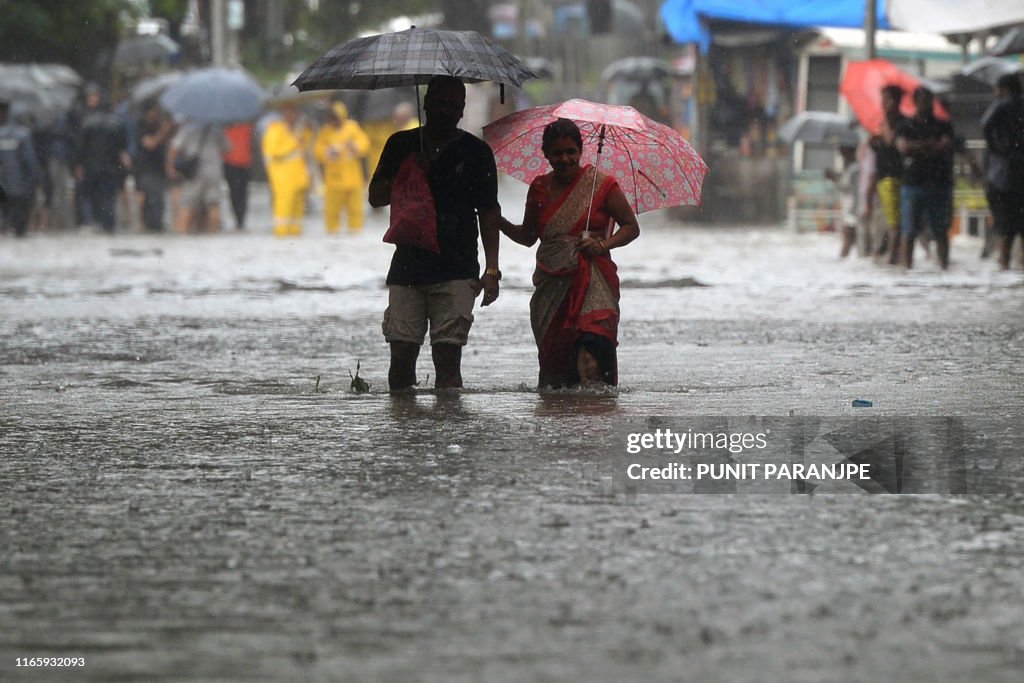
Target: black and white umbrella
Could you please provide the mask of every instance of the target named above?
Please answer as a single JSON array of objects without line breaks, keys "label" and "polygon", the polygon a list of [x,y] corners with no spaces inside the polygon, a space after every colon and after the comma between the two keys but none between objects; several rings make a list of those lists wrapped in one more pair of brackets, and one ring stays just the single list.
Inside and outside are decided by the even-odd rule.
[{"label": "black and white umbrella", "polygon": [[302,72],[294,82],[299,90],[372,89],[426,84],[434,75],[446,75],[459,78],[464,82],[490,81],[520,87],[525,80],[536,77],[520,60],[500,46],[493,43],[474,31],[450,31],[413,28],[407,30],[354,39],[336,46],[320,57]]},{"label": "black and white umbrella", "polygon": [[129,96],[130,103],[134,106],[139,106],[150,100],[154,100],[158,97],[171,86],[178,82],[184,76],[183,72],[177,71],[171,71],[147,78],[141,80],[132,87]]},{"label": "black and white umbrella", "polygon": [[601,78],[605,81],[620,80],[658,80],[673,74],[671,64],[657,58],[638,56],[623,58],[611,63],[603,70]]},{"label": "black and white umbrella", "polygon": [[854,146],[858,144],[859,137],[857,131],[858,123],[846,116],[834,112],[820,111],[804,111],[785,122],[778,130],[778,135],[789,143],[800,141],[807,143],[823,143]]},{"label": "black and white umbrella", "polygon": [[33,118],[35,124],[48,124],[68,110],[72,105],[77,94],[77,88],[82,82],[82,78],[68,66],[53,64],[0,64],[0,99],[10,103]]},{"label": "black and white umbrella", "polygon": [[988,52],[989,55],[996,56],[1019,55],[1024,53],[1024,26],[1011,29],[1004,34]]},{"label": "black and white umbrella", "polygon": [[1019,72],[1022,68],[1020,63],[996,57],[986,56],[969,63],[961,69],[960,74],[984,83],[990,86],[994,86],[1002,76]]},{"label": "black and white umbrella", "polygon": [[153,61],[170,61],[180,52],[180,45],[168,36],[161,34],[135,36],[119,42],[114,57],[114,65],[129,65]]}]

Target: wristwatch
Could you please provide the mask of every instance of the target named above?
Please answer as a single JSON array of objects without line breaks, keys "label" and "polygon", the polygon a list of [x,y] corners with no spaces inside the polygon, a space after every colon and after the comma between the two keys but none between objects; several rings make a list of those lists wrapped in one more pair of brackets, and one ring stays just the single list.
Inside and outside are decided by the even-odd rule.
[{"label": "wristwatch", "polygon": [[496,268],[488,268],[484,271],[484,275],[494,276],[497,280],[501,281],[501,271]]}]

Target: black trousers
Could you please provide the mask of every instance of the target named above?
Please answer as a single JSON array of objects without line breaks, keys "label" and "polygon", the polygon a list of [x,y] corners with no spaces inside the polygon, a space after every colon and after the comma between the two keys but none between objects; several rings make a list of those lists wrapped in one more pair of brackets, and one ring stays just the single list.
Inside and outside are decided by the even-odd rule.
[{"label": "black trousers", "polygon": [[1000,190],[990,186],[986,194],[989,205],[994,221],[994,229],[997,234],[1005,236],[1024,235],[1024,197],[1020,192]]},{"label": "black trousers", "polygon": [[142,192],[144,197],[142,207],[142,221],[146,230],[154,232],[164,231],[164,224],[166,180],[162,174],[152,173],[145,173],[136,176],[136,187],[138,191]]},{"label": "black trousers", "polygon": [[5,227],[11,228],[17,237],[24,237],[27,233],[27,228],[34,201],[34,195],[20,196],[14,196],[8,195],[3,206],[3,215],[5,223]]},{"label": "black trousers", "polygon": [[247,209],[248,189],[250,174],[250,169],[227,164],[223,164],[224,175],[229,191],[230,201],[238,229],[244,228]]},{"label": "black trousers", "polygon": [[113,233],[115,228],[115,202],[118,189],[124,179],[119,175],[104,173],[100,173],[85,177],[81,183],[83,198],[86,204],[85,218],[95,221],[107,232]]}]

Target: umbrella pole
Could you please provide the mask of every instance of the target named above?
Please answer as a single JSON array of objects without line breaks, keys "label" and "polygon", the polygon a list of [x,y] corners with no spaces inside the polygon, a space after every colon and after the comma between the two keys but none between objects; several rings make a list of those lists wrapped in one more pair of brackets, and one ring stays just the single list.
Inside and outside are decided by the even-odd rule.
[{"label": "umbrella pole", "polygon": [[596,157],[595,170],[592,185],[587,217],[583,234],[583,238],[590,238],[590,233],[589,226],[593,205],[593,200],[596,188],[597,171],[599,167],[601,154],[602,154],[605,137],[605,125],[602,124],[599,134],[598,148]]},{"label": "umbrella pole", "polygon": [[426,147],[423,132],[423,119],[421,109],[419,83],[415,84],[416,91],[417,119],[419,126],[419,133],[421,152],[426,153]]}]

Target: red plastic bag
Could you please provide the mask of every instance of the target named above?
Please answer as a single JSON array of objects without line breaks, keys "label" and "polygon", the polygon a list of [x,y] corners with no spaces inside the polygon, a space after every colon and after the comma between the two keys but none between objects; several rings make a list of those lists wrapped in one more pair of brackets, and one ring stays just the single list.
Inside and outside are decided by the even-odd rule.
[{"label": "red plastic bag", "polygon": [[433,196],[425,172],[417,163],[414,155],[409,155],[401,165],[392,185],[391,200],[390,226],[382,240],[399,246],[416,247],[440,254],[440,249],[437,236],[436,211]]}]

